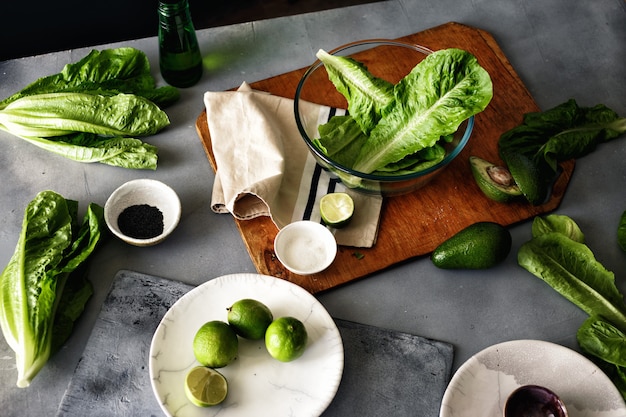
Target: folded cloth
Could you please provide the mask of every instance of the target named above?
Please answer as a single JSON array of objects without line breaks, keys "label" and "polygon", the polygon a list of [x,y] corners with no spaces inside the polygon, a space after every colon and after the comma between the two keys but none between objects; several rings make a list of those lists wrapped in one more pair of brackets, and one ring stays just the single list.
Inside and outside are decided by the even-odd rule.
[{"label": "folded cloth", "polygon": [[[219,92],[206,92],[204,98],[215,163],[217,167],[212,195],[212,210],[217,213],[231,213],[235,218],[243,220],[268,215],[279,229],[294,221],[303,220],[320,221],[319,201],[322,196],[330,192],[345,192],[351,195],[355,204],[355,212],[351,222],[347,227],[334,231],[338,244],[357,247],[372,247],[376,241],[383,198],[381,196],[360,194],[347,188],[318,165],[303,141],[297,127],[293,111],[293,100],[253,90],[244,82],[237,91]],[[335,110],[328,107],[305,102],[303,108],[307,118],[318,123],[325,123]]]}]

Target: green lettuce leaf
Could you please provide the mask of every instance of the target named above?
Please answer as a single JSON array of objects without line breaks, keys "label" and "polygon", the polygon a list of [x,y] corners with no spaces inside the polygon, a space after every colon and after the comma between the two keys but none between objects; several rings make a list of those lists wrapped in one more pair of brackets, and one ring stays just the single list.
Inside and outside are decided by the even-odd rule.
[{"label": "green lettuce leaf", "polygon": [[615,276],[596,260],[591,250],[583,243],[584,237],[578,225],[568,216],[551,214],[543,218],[537,217],[533,220],[532,231],[533,238],[521,246],[518,253],[518,263],[527,270],[544,281],[567,299],[589,314],[589,318],[584,322],[577,332],[577,339],[582,351],[599,358],[599,364],[607,373],[621,393],[626,399],[626,306],[624,298],[615,285]]},{"label": "green lettuce leaf", "polygon": [[577,339],[581,348],[586,352],[601,358],[605,361],[618,366],[626,368],[626,334],[622,332],[618,329],[598,316],[589,316],[579,329],[577,333]]},{"label": "green lettuce leaf", "polygon": [[[325,154],[339,164],[347,168],[352,167],[364,144],[369,139],[350,115],[344,116],[334,116],[325,124],[319,126],[320,137],[313,140],[314,144]],[[426,148],[407,156],[401,160],[387,165],[373,172],[376,175],[388,175],[393,176],[406,175],[432,167],[442,161],[446,155],[446,149],[438,143],[431,147]],[[448,141],[446,136],[440,142]]]},{"label": "green lettuce leaf", "polygon": [[402,175],[408,175],[412,173],[425,170],[441,162],[446,157],[446,149],[438,143],[437,143],[431,147],[426,148],[407,156],[399,161],[385,165],[385,166],[375,171],[374,174],[381,175],[391,175],[395,176]]},{"label": "green lettuce leaf", "polygon": [[577,333],[577,339],[582,351],[599,359],[598,364],[614,383],[624,398],[626,398],[626,334],[618,329],[610,323],[597,316],[591,316],[582,324]]},{"label": "green lettuce leaf", "polygon": [[316,55],[318,59],[324,63],[329,78],[338,90],[348,100],[348,112],[353,115],[356,122],[366,135],[376,126],[386,108],[392,104],[394,100],[392,83],[374,76],[369,72],[364,64],[348,57],[332,55],[320,49]]},{"label": "green lettuce leaf", "polygon": [[60,271],[68,275],[57,306],[54,323],[53,334],[51,344],[51,354],[54,354],[69,337],[73,329],[74,322],[80,317],[87,302],[93,293],[93,287],[87,276],[88,259],[101,243],[105,235],[104,208],[92,202],[88,207],[82,224],[78,230],[74,223],[73,240],[70,251],[66,254]]},{"label": "green lettuce leaf", "polygon": [[25,140],[41,148],[69,159],[84,163],[93,163],[97,162],[119,167],[134,169],[148,169],[155,170],[157,166],[157,159],[158,149],[154,146],[137,139],[120,137],[102,138],[97,135],[80,133],[67,135],[61,141],[59,137],[50,139],[33,137],[21,137]]},{"label": "green lettuce leaf", "polygon": [[552,214],[540,217],[535,217],[532,224],[532,236],[535,237],[552,232],[558,232],[575,241],[581,243],[585,243],[585,238],[583,233],[575,221],[566,215]]},{"label": "green lettuce leaf", "polygon": [[370,74],[365,66],[351,58],[334,56],[320,50],[317,55],[324,64],[332,82],[348,101],[349,116],[334,117],[325,125],[319,126],[320,137],[315,142],[319,149],[341,165],[361,172],[388,175],[408,174],[434,165],[441,161],[443,148],[434,146],[441,140],[445,141],[456,132],[463,121],[484,109],[492,98],[492,83],[488,74],[470,53],[457,49],[447,49],[430,54],[397,84],[393,85]]},{"label": "green lettuce leaf", "polygon": [[357,171],[370,173],[390,163],[396,162],[413,153],[434,145],[440,138],[454,133],[463,121],[485,109],[492,97],[492,83],[489,75],[479,64],[473,55],[465,51],[451,48],[435,52],[429,55],[394,87],[395,100],[384,116],[370,133],[370,137],[361,150],[353,167]]},{"label": "green lettuce leaf", "polygon": [[355,120],[350,115],[344,116],[333,116],[330,121],[318,127],[320,137],[313,140],[314,144],[324,153],[334,161],[348,168],[352,167],[367,137]]},{"label": "green lettuce leaf", "polygon": [[173,103],[179,99],[179,90],[170,86],[156,88],[147,57],[143,52],[133,48],[118,48],[99,51],[95,50],[76,63],[66,65],[60,73],[40,78],[25,88],[0,102],[0,128],[35,145],[78,162],[97,162],[133,169],[156,169],[157,159],[157,148],[143,143],[135,137],[154,134],[170,124],[169,119],[161,108]]},{"label": "green lettuce leaf", "polygon": [[524,154],[538,162],[543,160],[555,171],[558,162],[586,155],[595,149],[598,144],[614,139],[626,132],[626,118],[621,118],[612,110],[601,104],[591,107],[580,107],[573,98],[559,105],[543,112],[532,112],[524,115],[522,124],[511,129],[501,136],[498,143],[499,153],[515,152]]},{"label": "green lettuce leaf", "polygon": [[597,261],[591,250],[584,244],[577,242],[558,232],[550,232],[536,237],[522,245],[518,252],[518,263],[527,270],[544,281],[570,301],[590,315],[598,315],[618,326],[622,331],[626,331],[626,306],[622,295],[616,287],[614,274]]},{"label": "green lettuce leaf", "polygon": [[147,56],[142,51],[128,47],[99,50],[93,50],[83,58],[75,63],[67,64],[60,73],[40,78],[18,92],[0,102],[0,110],[16,100],[27,96],[57,92],[84,92],[93,94],[112,95],[122,93],[139,95],[153,102],[163,108],[173,103],[179,99],[180,93],[175,87],[167,86],[156,88],[156,83],[150,71],[150,66]]},{"label": "green lettuce leaf", "polygon": [[[58,347],[69,333],[65,330],[55,336],[55,323],[67,329],[69,319],[76,316],[76,311],[82,311],[90,290],[84,280],[75,281],[72,274],[84,264],[97,246],[104,228],[103,209],[95,205],[90,206],[82,226],[77,225],[77,202],[65,199],[54,191],[42,191],[30,202],[25,211],[21,232],[14,254],[0,276],[0,327],[8,344],[15,353],[18,374],[17,385],[26,388],[48,360],[53,350],[53,345]],[[63,298],[66,286],[71,290]],[[71,293],[80,297],[70,297]]]},{"label": "green lettuce leaf", "polygon": [[170,124],[168,117],[157,105],[142,97],[130,94],[118,94],[114,96],[95,95],[83,93],[68,93],[64,92],[33,95],[15,100],[0,111],[0,127],[16,136],[49,137],[61,136],[75,132],[93,133],[105,136],[141,136],[154,134]]}]

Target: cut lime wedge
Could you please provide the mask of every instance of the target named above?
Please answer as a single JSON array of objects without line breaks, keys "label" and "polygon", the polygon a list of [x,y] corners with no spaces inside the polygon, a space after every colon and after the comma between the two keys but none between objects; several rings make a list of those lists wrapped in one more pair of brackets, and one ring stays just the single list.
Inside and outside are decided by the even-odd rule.
[{"label": "cut lime wedge", "polygon": [[222,402],[226,398],[228,390],[228,384],[226,378],[220,373],[214,369],[202,366],[198,366],[191,369],[188,373],[185,379],[185,393],[190,402],[199,407],[208,407],[216,405]]},{"label": "cut lime wedge", "polygon": [[320,212],[321,218],[325,225],[335,228],[340,228],[346,226],[352,218],[354,213],[354,200],[346,193],[337,192],[339,193],[329,193],[322,197],[320,201]]}]

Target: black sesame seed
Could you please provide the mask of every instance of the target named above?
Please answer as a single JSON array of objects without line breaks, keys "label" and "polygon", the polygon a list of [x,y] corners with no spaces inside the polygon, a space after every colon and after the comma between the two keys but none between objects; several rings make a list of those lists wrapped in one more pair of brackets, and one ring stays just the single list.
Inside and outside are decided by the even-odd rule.
[{"label": "black sesame seed", "polygon": [[118,227],[122,233],[130,237],[140,239],[147,239],[155,237],[161,234],[164,230],[163,215],[161,211],[156,207],[144,204],[130,206],[123,210],[118,217]]}]

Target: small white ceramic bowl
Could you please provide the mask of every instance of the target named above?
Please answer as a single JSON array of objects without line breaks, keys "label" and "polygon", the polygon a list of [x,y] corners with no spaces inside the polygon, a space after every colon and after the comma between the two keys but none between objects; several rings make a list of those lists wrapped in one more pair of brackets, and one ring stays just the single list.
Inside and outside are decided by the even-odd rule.
[{"label": "small white ceramic bowl", "polygon": [[[122,240],[134,246],[152,246],[164,240],[177,227],[181,214],[181,203],[175,191],[167,185],[157,180],[145,179],[137,179],[125,183],[115,190],[105,203],[104,212],[105,221],[112,233]],[[161,233],[153,237],[139,238],[125,235],[120,229],[118,221],[121,213],[130,206],[145,205],[156,207],[163,215],[163,229]]]},{"label": "small white ceramic bowl", "polygon": [[323,271],[334,261],[337,251],[337,243],[331,231],[320,223],[302,220],[294,222],[282,228],[277,234],[274,241],[274,249],[277,257],[282,264],[290,271],[296,274],[303,275],[307,275],[317,273]]}]

